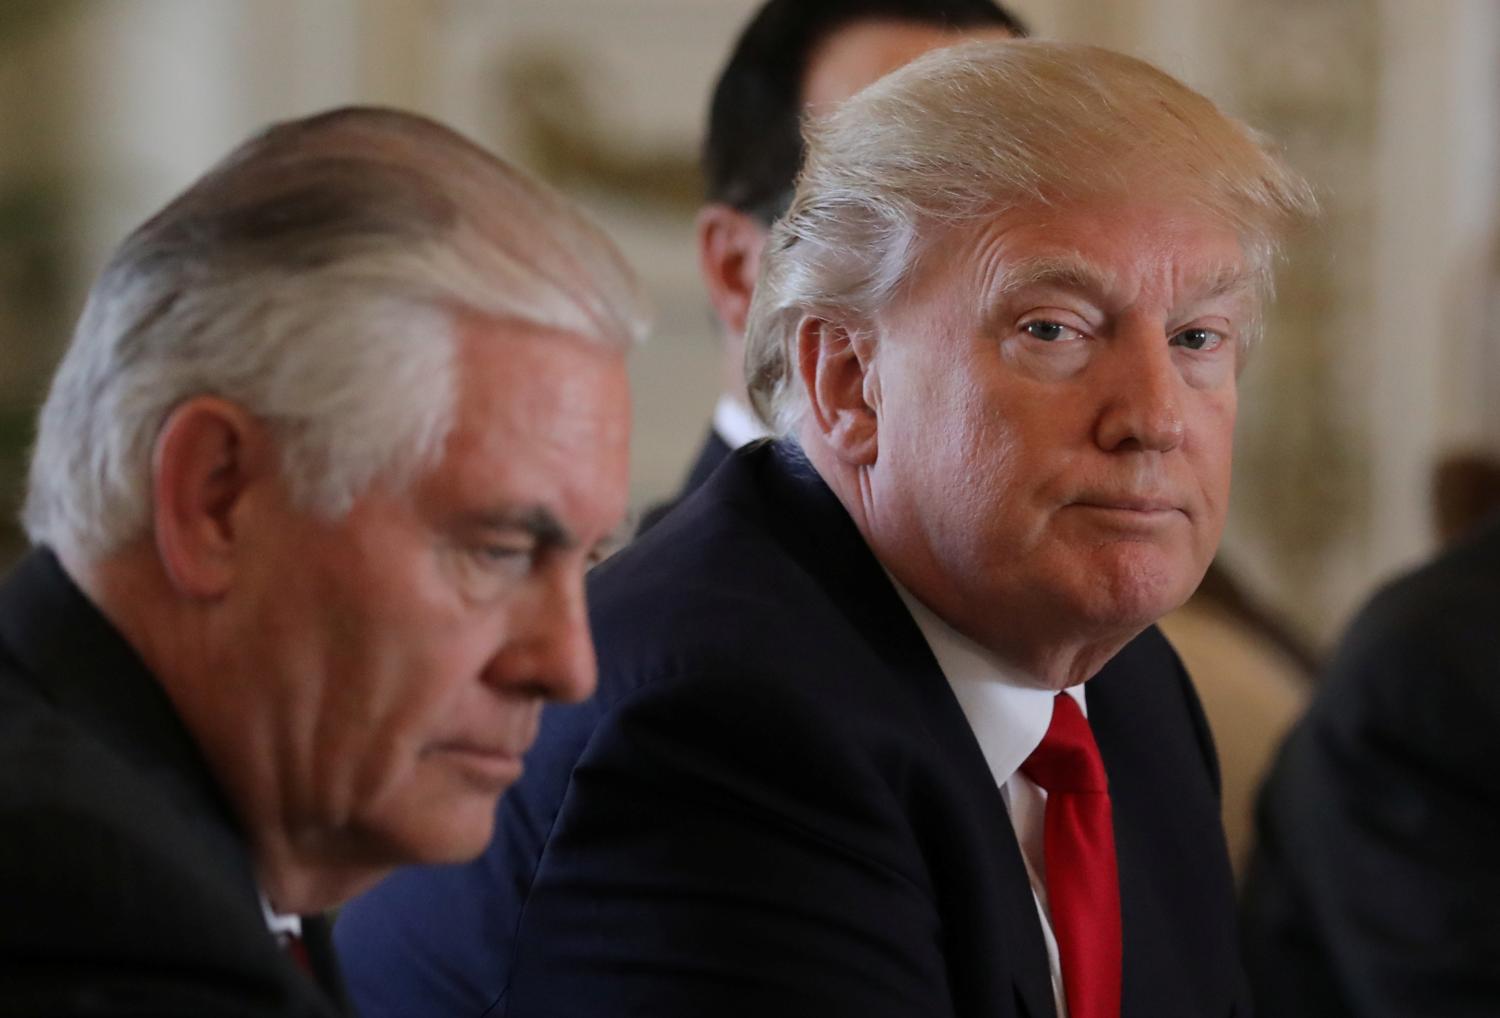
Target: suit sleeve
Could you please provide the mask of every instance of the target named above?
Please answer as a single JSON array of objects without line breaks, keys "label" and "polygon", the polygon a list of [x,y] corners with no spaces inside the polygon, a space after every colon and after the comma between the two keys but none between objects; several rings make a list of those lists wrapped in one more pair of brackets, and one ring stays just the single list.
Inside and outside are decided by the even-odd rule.
[{"label": "suit sleeve", "polygon": [[773,1015],[783,1018],[938,1018],[950,1009],[939,924],[891,788],[847,731],[852,722],[816,708],[790,686],[724,677],[722,681],[652,682],[608,712],[576,768],[517,930],[517,952],[503,1013],[514,1018],[580,1018]]},{"label": "suit sleeve", "polygon": [[1421,615],[1420,625],[1371,614],[1357,626],[1336,662],[1315,710],[1287,742],[1261,805],[1262,848],[1245,891],[1247,954],[1263,1012],[1286,1016],[1356,1014],[1365,1018],[1481,1018],[1500,1010],[1500,773],[1494,746],[1500,715],[1500,640],[1495,619],[1472,618],[1461,608]]}]

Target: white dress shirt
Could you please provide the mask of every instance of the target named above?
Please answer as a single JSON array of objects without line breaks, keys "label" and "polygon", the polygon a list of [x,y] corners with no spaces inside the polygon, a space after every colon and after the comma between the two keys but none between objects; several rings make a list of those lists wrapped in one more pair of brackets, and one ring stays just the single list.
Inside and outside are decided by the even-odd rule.
[{"label": "white dress shirt", "polygon": [[[893,583],[933,653],[974,734],[1008,810],[1025,861],[1044,936],[1058,1018],[1068,1018],[1057,944],[1050,918],[1045,881],[1044,816],[1047,793],[1019,772],[1020,767],[1042,740],[1050,724],[1056,693],[1024,682],[1022,677],[973,641],[952,628],[893,579]],[[1080,685],[1067,689],[1087,717],[1084,688]]]}]

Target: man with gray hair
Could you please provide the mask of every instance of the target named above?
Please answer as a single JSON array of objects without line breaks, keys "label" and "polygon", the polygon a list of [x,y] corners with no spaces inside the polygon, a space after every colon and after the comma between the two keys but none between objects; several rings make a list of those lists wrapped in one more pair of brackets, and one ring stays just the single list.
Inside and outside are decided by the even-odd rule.
[{"label": "man with gray hair", "polygon": [[319,914],[402,863],[466,860],[489,841],[497,797],[518,775],[544,700],[582,700],[596,683],[581,577],[624,514],[629,403],[623,356],[645,329],[637,285],[608,241],[560,199],[439,124],[391,110],[348,109],[274,126],[243,145],[124,241],[96,283],[41,415],[24,520],[35,547],[0,588],[0,1007],[6,1014],[327,1015],[342,1009],[340,985]]},{"label": "man with gray hair", "polygon": [[505,840],[541,839],[533,864],[498,874],[525,902],[497,937],[514,946],[485,1014],[512,1018],[628,1016],[1200,1018],[1247,1014],[1210,736],[1186,675],[1152,622],[1187,598],[1211,559],[1225,517],[1238,371],[1254,339],[1278,234],[1312,205],[1308,190],[1249,129],[1146,63],[1095,48],[1023,41],[966,43],[929,54],[867,88],[810,128],[807,164],[788,214],[772,229],[748,322],[747,377],[759,409],[783,437],[739,452],[665,520],[591,575],[589,599],[602,665],[600,695],[585,705],[548,709],[524,779],[508,793]]}]

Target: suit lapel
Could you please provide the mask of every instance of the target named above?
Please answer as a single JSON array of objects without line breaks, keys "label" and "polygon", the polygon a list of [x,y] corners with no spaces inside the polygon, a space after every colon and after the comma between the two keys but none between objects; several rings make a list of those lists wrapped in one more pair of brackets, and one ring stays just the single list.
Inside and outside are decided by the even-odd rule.
[{"label": "suit lapel", "polygon": [[963,711],[914,620],[839,501],[795,449],[776,443],[742,454],[763,458],[756,487],[772,496],[770,519],[773,532],[798,561],[808,565],[828,594],[901,681],[911,700],[913,726],[919,726],[939,755],[951,764],[952,779],[991,853],[979,873],[964,873],[959,879],[971,883],[954,893],[993,911],[990,922],[976,924],[976,939],[983,941],[987,931],[994,932],[996,942],[955,945],[968,959],[994,957],[994,964],[961,965],[953,972],[955,996],[983,1002],[1016,999],[1027,1018],[1055,1018],[1051,975],[1035,899],[1006,806]]},{"label": "suit lapel", "polygon": [[1110,780],[1120,877],[1125,959],[1122,1008],[1127,1015],[1226,1014],[1239,979],[1237,953],[1232,934],[1233,888],[1216,805],[1211,748],[1193,737],[1194,729],[1204,725],[1187,681],[1159,633],[1149,629],[1125,648],[1088,684],[1089,715]]}]

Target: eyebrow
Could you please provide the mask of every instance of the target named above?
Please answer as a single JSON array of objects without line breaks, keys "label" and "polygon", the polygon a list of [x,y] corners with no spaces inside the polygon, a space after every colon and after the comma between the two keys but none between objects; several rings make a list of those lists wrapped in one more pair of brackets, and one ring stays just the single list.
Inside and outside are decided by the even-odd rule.
[{"label": "eyebrow", "polygon": [[[1021,289],[1038,285],[1108,294],[1116,280],[1115,274],[1104,270],[1084,259],[1076,257],[1047,255],[1024,259],[1011,266],[989,300],[995,302]],[[1254,290],[1254,274],[1242,265],[1222,264],[1213,269],[1196,288],[1196,300],[1211,300],[1243,290]]]},{"label": "eyebrow", "polygon": [[1023,288],[1039,285],[1047,285],[1070,289],[1092,290],[1098,292],[1107,292],[1114,282],[1114,274],[1101,271],[1098,267],[1081,258],[1065,256],[1039,256],[1023,259],[1009,267],[1003,274],[1000,284],[993,293],[993,299],[1003,298]]}]

